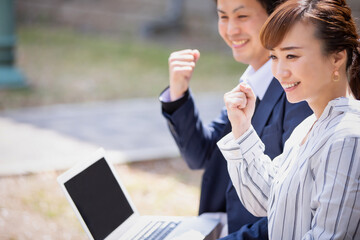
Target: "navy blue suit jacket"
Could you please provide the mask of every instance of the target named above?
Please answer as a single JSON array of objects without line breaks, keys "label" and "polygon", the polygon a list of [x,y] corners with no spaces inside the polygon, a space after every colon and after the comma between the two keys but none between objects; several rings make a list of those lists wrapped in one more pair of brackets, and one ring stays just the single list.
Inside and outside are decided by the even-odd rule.
[{"label": "navy blue suit jacket", "polygon": [[[241,227],[243,227],[240,231],[229,236],[227,239],[267,239],[267,220],[255,217],[244,208],[238,197],[228,174],[226,161],[222,155],[216,144],[220,139],[231,131],[231,125],[228,119],[226,110],[224,107],[219,117],[206,126],[202,123],[192,97],[189,93],[186,100],[175,112],[170,114],[165,111],[163,102],[163,115],[167,120],[169,128],[182,156],[185,160],[191,169],[204,169],[201,186],[201,192],[199,214],[206,212],[226,212],[228,216],[228,227],[229,233],[237,232]],[[256,108],[252,121],[252,125],[264,143],[266,148],[265,153],[272,158],[282,153],[283,147],[285,142],[296,126],[312,113],[306,102],[291,104],[286,100],[286,96],[279,82],[274,78],[267,90],[263,99]]]}]

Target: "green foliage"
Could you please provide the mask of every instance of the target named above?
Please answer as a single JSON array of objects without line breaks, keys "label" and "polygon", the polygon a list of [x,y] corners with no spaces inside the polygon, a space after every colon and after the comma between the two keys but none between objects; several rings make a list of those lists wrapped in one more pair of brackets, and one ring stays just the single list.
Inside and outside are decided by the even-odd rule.
[{"label": "green foliage", "polygon": [[[0,109],[67,103],[108,100],[125,98],[146,97],[156,97],[168,84],[168,58],[170,53],[175,50],[169,45],[148,41],[123,37],[119,38],[80,33],[73,30],[61,28],[52,28],[41,26],[20,26],[18,30],[17,65],[26,77],[30,88],[19,90],[0,90]],[[201,51],[201,58],[198,63],[191,83],[192,89],[196,92],[218,91],[225,92],[234,87],[245,66],[235,62],[229,52],[212,51]]]}]

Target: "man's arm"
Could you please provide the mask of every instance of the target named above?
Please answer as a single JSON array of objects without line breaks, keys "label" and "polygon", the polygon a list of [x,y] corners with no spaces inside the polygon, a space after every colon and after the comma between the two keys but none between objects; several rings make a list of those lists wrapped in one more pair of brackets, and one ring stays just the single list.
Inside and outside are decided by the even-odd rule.
[{"label": "man's arm", "polygon": [[198,110],[196,107],[190,91],[188,91],[182,98],[177,101],[184,102],[176,109],[167,108],[169,103],[162,102],[162,114],[166,119],[171,133],[179,149],[181,154],[191,169],[197,169],[204,168],[208,159],[210,158],[213,151],[216,147],[216,143],[224,134],[225,128],[229,126],[225,108],[221,111],[220,116],[213,121],[208,125],[204,125],[200,119]]},{"label": "man's arm", "polygon": [[190,81],[197,62],[200,56],[199,50],[186,49],[172,53],[169,58],[169,88],[164,91],[160,97],[162,104],[162,111],[163,115],[167,120],[170,131],[182,155],[187,162],[190,168],[197,169],[205,167],[207,160],[211,157],[212,153],[216,147],[216,143],[222,136],[227,123],[227,116],[225,111],[221,112],[220,117],[207,126],[203,125],[189,89]]}]

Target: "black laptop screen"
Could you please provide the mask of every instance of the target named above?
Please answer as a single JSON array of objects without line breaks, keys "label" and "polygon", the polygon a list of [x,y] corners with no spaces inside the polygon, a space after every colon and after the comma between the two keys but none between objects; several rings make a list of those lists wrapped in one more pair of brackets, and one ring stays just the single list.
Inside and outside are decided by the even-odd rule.
[{"label": "black laptop screen", "polygon": [[106,237],[129,217],[134,213],[110,168],[104,158],[102,158],[65,183],[65,187],[71,197],[95,240],[102,239]]}]

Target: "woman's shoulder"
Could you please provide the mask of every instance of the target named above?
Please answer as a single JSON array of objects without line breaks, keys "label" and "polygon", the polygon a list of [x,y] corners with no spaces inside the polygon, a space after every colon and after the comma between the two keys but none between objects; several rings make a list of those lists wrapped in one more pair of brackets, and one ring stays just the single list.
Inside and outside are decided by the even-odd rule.
[{"label": "woman's shoulder", "polygon": [[355,137],[360,138],[360,101],[358,100],[344,98],[339,100],[340,101],[333,105],[333,107],[331,115],[326,123],[325,132],[329,134],[333,135],[334,138],[338,138],[342,139],[346,137]]}]

